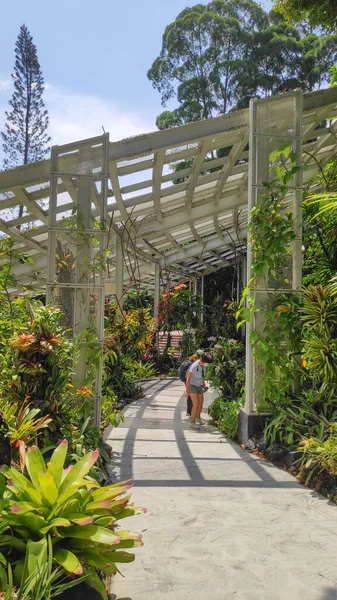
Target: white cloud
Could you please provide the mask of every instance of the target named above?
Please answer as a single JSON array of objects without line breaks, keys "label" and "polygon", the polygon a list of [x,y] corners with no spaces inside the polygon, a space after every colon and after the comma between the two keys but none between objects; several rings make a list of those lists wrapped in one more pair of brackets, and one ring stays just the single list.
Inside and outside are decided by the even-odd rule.
[{"label": "white cloud", "polygon": [[101,135],[103,126],[105,131],[110,133],[110,141],[114,141],[154,130],[154,125],[149,121],[139,118],[136,114],[123,109],[118,105],[100,98],[94,95],[85,95],[64,91],[49,85],[45,89],[45,101],[50,115],[50,127],[49,132],[52,138],[52,143],[59,145],[86,138]]},{"label": "white cloud", "polygon": [[0,91],[6,91],[10,89],[12,85],[12,83],[11,79],[9,79],[1,78],[1,75],[0,77]]},{"label": "white cloud", "polygon": [[[87,95],[64,90],[48,83],[45,87],[45,103],[49,113],[50,121],[49,133],[52,139],[51,144],[60,145],[103,134],[102,126],[110,135],[110,142],[155,130],[155,126],[151,121],[137,116],[136,111],[126,110],[116,103],[111,102],[94,95]],[[0,129],[2,129],[5,121],[5,111],[8,107],[8,101],[11,94],[12,82],[0,76]]]}]

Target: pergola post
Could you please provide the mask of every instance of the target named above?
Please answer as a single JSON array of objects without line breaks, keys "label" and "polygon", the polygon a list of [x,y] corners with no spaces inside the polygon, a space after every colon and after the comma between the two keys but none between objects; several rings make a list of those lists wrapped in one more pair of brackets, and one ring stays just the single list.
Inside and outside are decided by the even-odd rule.
[{"label": "pergola post", "polygon": [[[259,201],[260,196],[265,193],[264,182],[269,182],[271,162],[270,154],[288,146],[296,155],[296,166],[301,167],[303,135],[302,128],[302,91],[293,93],[279,97],[273,97],[261,100],[252,100],[250,104],[249,169],[248,202],[248,223],[250,222],[252,209]],[[250,434],[256,432],[256,427],[261,427],[261,419],[257,413],[256,407],[259,400],[259,367],[256,363],[250,340],[251,330],[262,332],[265,322],[264,313],[270,300],[275,293],[291,294],[300,290],[301,284],[302,243],[301,236],[302,172],[300,168],[288,187],[287,199],[293,212],[296,232],[296,240],[292,244],[292,254],[289,258],[290,281],[288,287],[284,284],[281,290],[271,274],[256,282],[250,290],[249,296],[253,298],[255,306],[259,313],[253,313],[251,322],[246,325],[246,397],[245,410],[241,411],[239,437],[242,444],[246,442]],[[252,273],[252,248],[248,241],[247,248],[247,281],[250,281]],[[275,122],[278,126],[276,134],[275,129]]]},{"label": "pergola post", "polygon": [[124,299],[124,285],[123,287],[124,279],[124,261],[123,252],[122,239],[117,234],[116,239],[116,290],[117,312],[118,316],[122,316],[123,311]]},{"label": "pergola post", "polygon": [[200,292],[201,298],[201,321],[203,324],[204,320],[204,282],[204,275],[202,275],[201,280],[201,294]]},{"label": "pergola post", "polygon": [[[160,266],[157,262],[154,265],[154,317],[156,325],[157,325],[158,321],[158,307],[160,300]],[[159,343],[159,334],[157,330],[156,337],[156,349],[158,349]]]},{"label": "pergola post", "polygon": [[[99,137],[63,146],[54,146],[51,153],[50,194],[50,204],[48,230],[47,302],[52,302],[61,308],[64,314],[64,323],[80,339],[80,355],[76,364],[75,379],[76,386],[81,387],[89,375],[94,378],[94,424],[100,426],[100,406],[102,371],[102,357],[104,330],[104,286],[105,256],[107,237],[107,203],[108,153],[109,135],[105,134]],[[72,197],[74,204],[71,214],[61,209],[64,204],[64,182],[66,182],[68,191]],[[102,350],[97,360],[97,349]],[[93,373],[92,368],[93,361],[96,365]],[[95,216],[91,210],[95,205]]]}]

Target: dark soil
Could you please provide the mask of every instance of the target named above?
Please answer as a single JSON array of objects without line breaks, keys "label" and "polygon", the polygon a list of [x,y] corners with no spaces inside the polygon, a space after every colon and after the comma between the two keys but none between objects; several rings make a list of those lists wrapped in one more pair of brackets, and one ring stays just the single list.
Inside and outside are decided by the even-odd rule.
[{"label": "dark soil", "polygon": [[61,595],[57,596],[58,600],[102,600],[102,596],[96,591],[92,588],[86,585],[86,582],[78,584],[80,585],[74,587],[67,590]]},{"label": "dark soil", "polygon": [[249,452],[261,458],[269,461],[279,467],[287,471],[292,475],[297,478],[300,483],[326,497],[333,502],[337,503],[337,477],[332,475],[325,471],[315,475],[307,482],[308,473],[304,472],[300,474],[298,461],[302,457],[302,453],[285,448],[277,444],[273,444],[270,448],[267,448],[262,436],[252,436],[243,448]]}]

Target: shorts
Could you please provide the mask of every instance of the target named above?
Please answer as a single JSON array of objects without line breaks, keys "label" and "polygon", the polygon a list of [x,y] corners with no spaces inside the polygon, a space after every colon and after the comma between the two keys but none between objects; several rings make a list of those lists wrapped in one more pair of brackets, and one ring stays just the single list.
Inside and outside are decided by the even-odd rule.
[{"label": "shorts", "polygon": [[203,388],[203,386],[199,386],[191,385],[190,383],[190,393],[195,394],[202,395],[204,393]]}]

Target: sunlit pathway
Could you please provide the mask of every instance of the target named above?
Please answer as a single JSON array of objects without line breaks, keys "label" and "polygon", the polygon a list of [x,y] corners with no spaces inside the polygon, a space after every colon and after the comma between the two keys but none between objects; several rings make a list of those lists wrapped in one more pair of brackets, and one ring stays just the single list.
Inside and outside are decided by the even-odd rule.
[{"label": "sunlit pathway", "polygon": [[188,430],[183,385],[179,380],[154,382],[148,389],[146,398],[136,402],[127,409],[124,423],[107,436],[114,452],[114,475],[119,479],[134,478],[133,500],[137,505],[147,507],[148,512],[124,522],[126,527],[144,531],[144,547],[137,550],[135,563],[121,566],[125,579],[118,575],[113,581],[112,598],[130,600],[337,600],[337,508],[297,483],[290,475],[246,453],[208,426],[197,432]]}]

